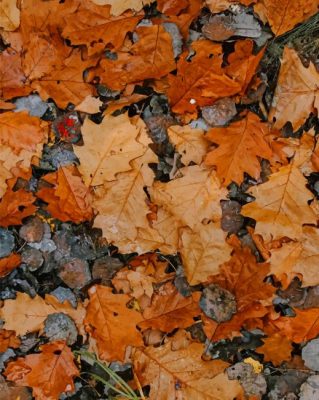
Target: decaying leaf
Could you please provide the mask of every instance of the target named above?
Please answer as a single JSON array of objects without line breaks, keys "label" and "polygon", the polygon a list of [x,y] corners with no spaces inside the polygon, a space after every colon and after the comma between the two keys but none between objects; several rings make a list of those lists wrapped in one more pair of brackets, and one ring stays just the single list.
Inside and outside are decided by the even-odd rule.
[{"label": "decaying leaf", "polygon": [[122,14],[125,10],[131,9],[135,11],[140,11],[145,5],[149,4],[150,0],[91,0],[96,4],[100,5],[104,5],[106,4],[111,5],[111,11],[112,15],[118,16]]},{"label": "decaying leaf", "polygon": [[275,366],[279,366],[282,362],[291,360],[291,353],[293,349],[291,340],[290,340],[283,336],[275,332],[275,334],[267,338],[263,339],[264,344],[256,349],[256,353],[257,352],[264,355],[264,360],[268,362],[272,362]]},{"label": "decaying leaf", "polygon": [[9,256],[4,258],[0,258],[0,277],[4,277],[20,265],[21,261],[21,256],[13,253]]},{"label": "decaying leaf", "polygon": [[5,352],[8,348],[17,348],[20,346],[21,342],[16,336],[15,332],[13,331],[2,329],[0,331],[0,351],[1,353]]},{"label": "decaying leaf", "polygon": [[11,0],[1,0],[0,5],[0,27],[7,31],[13,31],[17,29],[19,27],[20,23],[20,11],[17,6],[16,2]]}]

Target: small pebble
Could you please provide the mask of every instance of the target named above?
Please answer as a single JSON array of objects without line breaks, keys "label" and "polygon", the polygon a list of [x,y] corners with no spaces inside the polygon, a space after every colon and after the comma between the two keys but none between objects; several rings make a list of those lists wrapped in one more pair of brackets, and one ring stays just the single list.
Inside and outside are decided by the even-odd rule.
[{"label": "small pebble", "polygon": [[14,237],[12,233],[6,229],[0,228],[0,257],[4,257],[9,256],[13,249],[14,249],[15,243]]},{"label": "small pebble", "polygon": [[75,309],[77,306],[77,300],[74,294],[71,290],[72,289],[61,287],[63,286],[60,286],[50,293],[58,299],[60,303],[62,303],[66,300],[70,302],[70,303]]},{"label": "small pebble", "polygon": [[45,321],[44,333],[51,341],[60,340],[65,340],[68,345],[72,345],[76,342],[78,333],[74,321],[67,315],[63,313],[55,313],[48,316]]},{"label": "small pebble", "polygon": [[82,260],[77,258],[73,258],[73,259],[64,264],[60,269],[59,276],[66,285],[73,289],[80,289],[88,284],[91,280],[91,275],[88,264],[85,260]]},{"label": "small pebble", "polygon": [[42,240],[44,233],[44,225],[40,219],[36,217],[35,217],[31,219],[28,222],[20,228],[19,235],[21,238],[27,242],[39,242]]},{"label": "small pebble", "polygon": [[22,255],[22,262],[26,264],[27,264],[29,270],[31,271],[35,271],[42,266],[44,260],[42,254],[39,250],[32,248],[27,248],[23,250]]}]

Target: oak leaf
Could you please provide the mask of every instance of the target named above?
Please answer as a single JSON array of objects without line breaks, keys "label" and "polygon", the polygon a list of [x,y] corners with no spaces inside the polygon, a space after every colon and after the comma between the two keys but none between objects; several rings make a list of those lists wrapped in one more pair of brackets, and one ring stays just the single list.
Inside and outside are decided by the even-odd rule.
[{"label": "oak leaf", "polygon": [[297,167],[295,167],[293,162],[288,165],[281,168],[275,173],[270,176],[268,181],[249,190],[249,193],[257,199],[254,202],[244,205],[241,212],[244,215],[257,220],[255,233],[260,234],[267,240],[272,238],[277,239],[281,237],[287,236],[293,239],[298,239],[301,237],[303,224],[316,224],[317,219],[315,213],[307,202],[312,198],[312,194],[305,186],[307,182]]},{"label": "oak leaf", "polygon": [[178,15],[181,11],[189,6],[189,1],[187,0],[158,0],[157,3],[157,9],[162,13],[168,15]]},{"label": "oak leaf", "polygon": [[104,5],[106,4],[111,5],[111,14],[115,16],[119,16],[120,15],[125,11],[130,9],[136,11],[140,11],[143,7],[151,2],[151,0],[90,0],[92,1],[96,4],[100,5]]},{"label": "oak leaf", "polygon": [[[5,276],[15,269],[15,268],[19,266],[21,262],[21,256],[13,253],[7,257],[3,258],[0,259],[0,277],[4,277]],[[0,351],[1,353],[1,349]]]},{"label": "oak leaf", "polygon": [[59,303],[53,295],[46,295],[45,299],[39,296],[32,298],[25,293],[17,292],[16,299],[9,299],[4,301],[4,305],[0,310],[0,316],[5,321],[4,325],[4,329],[15,331],[17,335],[22,336],[30,332],[36,332],[42,330],[45,321],[48,315],[61,312],[69,315],[75,322],[79,331],[83,331],[82,326],[85,313],[85,310],[82,304],[78,304],[77,309],[73,308],[67,300],[63,303]]},{"label": "oak leaf", "polygon": [[193,400],[215,400],[219,399],[228,400],[232,400],[235,398],[239,400],[244,398],[240,384],[234,380],[228,380],[227,375],[224,371],[228,364],[222,360],[203,361],[201,357],[204,351],[204,345],[197,343],[190,343],[187,347],[172,351],[172,344],[169,340],[166,344],[159,347],[148,347],[144,349],[136,349],[133,353],[133,368],[142,386],[150,385],[150,389],[149,400],[174,400],[178,398]]},{"label": "oak leaf", "polygon": [[193,42],[192,47],[196,53],[189,62],[188,58],[189,54],[188,52],[182,54],[177,64],[177,75],[171,74],[167,77],[169,86],[167,93],[171,107],[173,112],[180,114],[189,113],[193,115],[197,115],[197,108],[199,107],[211,105],[220,98],[231,96],[239,92],[241,88],[240,84],[229,77],[221,67],[222,59],[220,58],[221,50],[220,46],[207,40],[202,41]]},{"label": "oak leaf", "polygon": [[128,346],[142,346],[143,342],[141,334],[137,329],[136,325],[143,320],[142,315],[133,309],[128,308],[127,305],[132,297],[124,294],[113,294],[111,288],[99,285],[96,285],[89,289],[90,300],[87,308],[87,312],[84,323],[89,334],[96,340],[100,358],[108,361],[117,360],[124,361],[125,351]]},{"label": "oak leaf", "polygon": [[297,275],[301,277],[303,287],[312,286],[317,286],[319,282],[317,267],[319,260],[319,253],[318,249],[319,233],[317,228],[309,226],[305,226],[302,230],[302,234],[299,241],[290,241],[292,242],[282,244],[282,247],[271,250],[271,257],[269,260],[271,267],[271,273],[275,275],[280,280],[286,283],[284,286],[292,280]]},{"label": "oak leaf", "polygon": [[41,353],[37,354],[30,354],[25,357],[21,357],[16,360],[9,363],[8,364],[4,373],[7,379],[15,382],[20,385],[31,387],[36,400],[58,400],[62,392],[74,392],[74,386],[73,379],[79,375],[79,371],[74,362],[74,356],[72,352],[63,341],[57,341],[40,346]]},{"label": "oak leaf", "polygon": [[22,68],[21,55],[17,52],[9,48],[0,53],[0,63],[1,67],[0,72],[0,97],[5,99],[9,99],[16,96],[23,95],[27,94],[23,85],[25,78]]},{"label": "oak leaf", "polygon": [[62,221],[71,221],[78,223],[91,219],[93,215],[93,211],[91,206],[92,198],[89,190],[83,183],[76,168],[73,166],[68,166],[64,167],[60,167],[56,172],[50,173],[41,178],[53,187],[43,188],[36,193],[37,197],[48,203],[47,209],[54,218],[58,218]]},{"label": "oak leaf", "polygon": [[186,166],[193,162],[196,164],[202,164],[203,159],[207,152],[209,144],[204,135],[204,130],[197,128],[192,128],[189,126],[181,126],[177,125],[175,126],[170,126],[167,132],[171,143],[176,147],[176,149],[181,156],[181,160]]},{"label": "oak leaf", "polygon": [[131,46],[128,52],[117,52],[117,60],[107,59],[103,59],[100,63],[99,75],[103,83],[114,90],[121,90],[129,83],[133,83],[149,79],[159,79],[176,68],[174,57],[171,37],[169,33],[165,31],[164,27],[159,25],[138,27],[135,31],[138,36],[138,41]]},{"label": "oak leaf", "polygon": [[270,25],[273,32],[276,36],[281,35],[290,30],[297,24],[301,23],[318,11],[318,4],[316,1],[308,0],[285,0],[281,1],[273,0],[259,0],[257,4],[253,7],[256,13],[266,17]]},{"label": "oak leaf", "polygon": [[305,310],[293,309],[296,315],[293,317],[280,317],[271,323],[279,330],[281,335],[285,335],[289,339],[296,343],[301,343],[312,339],[318,336],[319,332],[319,308],[310,308]]},{"label": "oak leaf", "polygon": [[202,220],[209,220],[218,221],[221,215],[220,200],[226,197],[226,190],[220,188],[219,181],[214,171],[211,171],[201,166],[194,165],[194,166],[185,167],[180,169],[182,177],[170,181],[166,183],[157,181],[153,185],[150,191],[151,197],[153,202],[161,206],[173,215],[179,221],[184,225],[189,227],[194,230],[197,226],[201,226]]},{"label": "oak leaf", "polygon": [[207,225],[202,225],[198,231],[193,231],[189,228],[185,227],[180,230],[180,240],[179,249],[183,263],[187,280],[190,285],[194,285],[205,282],[209,276],[218,274],[219,270],[219,265],[228,260],[231,252],[231,248],[225,241],[226,236],[218,224],[211,223]]},{"label": "oak leaf", "polygon": [[140,157],[145,151],[145,146],[139,142],[139,137],[143,129],[145,132],[145,127],[141,121],[134,123],[134,120],[130,120],[127,114],[122,114],[116,117],[106,115],[101,124],[96,124],[88,119],[86,119],[81,130],[83,136],[84,146],[75,146],[74,150],[81,163],[79,169],[87,186],[97,186],[109,181],[113,181],[118,173],[132,170],[130,163],[133,159]]},{"label": "oak leaf", "polygon": [[260,354],[264,354],[264,361],[268,362],[272,362],[274,366],[279,366],[283,362],[290,361],[291,357],[291,353],[293,349],[291,340],[283,336],[278,333],[276,333],[271,336],[261,340],[265,343],[262,346],[258,347],[255,351]]},{"label": "oak leaf", "polygon": [[122,268],[111,281],[116,290],[120,293],[128,294],[138,300],[144,296],[145,296],[150,300],[153,293],[153,282],[155,282],[155,278],[145,273],[145,268],[141,267],[134,270],[126,268]]},{"label": "oak leaf", "polygon": [[6,31],[14,31],[19,27],[20,23],[20,11],[17,6],[16,2],[11,0],[1,0],[0,3],[0,28],[2,28]]},{"label": "oak leaf", "polygon": [[19,347],[21,343],[20,339],[17,338],[15,332],[11,330],[0,329],[0,352],[3,353],[9,348],[19,348]]},{"label": "oak leaf", "polygon": [[286,122],[290,121],[294,130],[300,128],[306,120],[309,114],[319,109],[318,73],[313,63],[310,62],[309,68],[304,67],[295,50],[285,47],[277,85],[269,114],[269,120],[274,122],[273,126],[279,129],[283,127]]},{"label": "oak leaf", "polygon": [[100,108],[103,104],[103,102],[99,99],[90,95],[87,95],[82,102],[75,107],[75,110],[80,112],[84,112],[88,114],[95,114],[100,112]]},{"label": "oak leaf", "polygon": [[139,323],[139,327],[143,330],[150,328],[153,329],[158,329],[164,332],[170,332],[177,328],[186,328],[194,324],[194,318],[200,314],[199,304],[200,292],[194,292],[190,297],[185,297],[180,294],[172,283],[169,282],[159,288],[158,292],[153,295],[151,303],[143,312],[143,321]]},{"label": "oak leaf", "polygon": [[268,124],[261,122],[258,116],[249,112],[244,118],[231,124],[227,127],[223,128],[213,128],[209,130],[205,137],[209,140],[218,145],[218,147],[207,154],[205,161],[206,165],[214,165],[217,169],[217,173],[221,180],[225,187],[233,181],[240,185],[243,181],[245,172],[255,179],[259,178],[261,170],[259,158],[270,159],[272,152],[270,147],[265,137],[269,131]]}]

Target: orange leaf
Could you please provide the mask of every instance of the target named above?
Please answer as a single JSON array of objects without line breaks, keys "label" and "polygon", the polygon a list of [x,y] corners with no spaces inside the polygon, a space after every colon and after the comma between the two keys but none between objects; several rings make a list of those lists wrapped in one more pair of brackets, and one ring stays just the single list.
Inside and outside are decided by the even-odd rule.
[{"label": "orange leaf", "polygon": [[272,152],[265,137],[269,131],[268,124],[261,122],[258,116],[248,111],[248,114],[242,119],[233,123],[229,126],[224,128],[213,128],[207,133],[206,138],[220,146],[207,154],[205,161],[207,165],[214,165],[217,169],[217,173],[221,179],[225,187],[233,181],[240,185],[243,180],[245,172],[255,179],[259,178],[261,169],[259,158],[271,159]]},{"label": "orange leaf", "polygon": [[89,289],[90,300],[87,308],[87,312],[84,323],[89,334],[96,340],[100,358],[107,361],[118,360],[123,361],[127,346],[143,346],[142,336],[135,326],[143,320],[142,315],[136,311],[127,307],[131,297],[124,294],[113,294],[111,288],[99,285],[96,285]]},{"label": "orange leaf", "polygon": [[[10,273],[13,270],[18,266],[20,265],[21,261],[21,256],[17,254],[12,254],[7,257],[3,258],[0,259],[0,277],[3,277]],[[0,351],[1,353],[1,349]]]},{"label": "orange leaf", "polygon": [[36,400],[58,400],[59,396],[64,392],[72,392],[74,389],[73,377],[79,376],[79,371],[74,362],[74,358],[73,354],[64,341],[57,341],[40,346],[41,354],[30,354],[23,358],[21,357],[15,361],[9,362],[4,373],[7,378],[21,385],[31,387]]},{"label": "orange leaf", "polygon": [[35,213],[37,207],[33,204],[36,199],[33,194],[22,189],[14,191],[10,188],[8,188],[3,197],[0,203],[0,226],[7,227],[11,225],[17,225],[21,224],[23,219]]},{"label": "orange leaf", "polygon": [[188,0],[158,0],[157,3],[157,9],[162,13],[168,15],[177,15],[190,4]]},{"label": "orange leaf", "polygon": [[62,167],[56,172],[48,174],[43,177],[43,180],[55,185],[53,187],[40,189],[37,193],[37,196],[48,203],[48,210],[53,217],[65,221],[72,221],[76,223],[79,223],[92,218],[91,197],[89,190],[84,184],[77,170],[74,166],[69,166],[65,167]]},{"label": "orange leaf", "polygon": [[[0,96],[5,99],[9,99],[15,96],[18,96],[20,90],[24,92],[23,83],[25,78],[24,74],[22,70],[21,59],[21,55],[10,48],[3,51],[0,55]],[[23,93],[20,95],[25,95]]]},{"label": "orange leaf", "polygon": [[16,337],[16,335],[15,331],[2,329],[0,331],[0,353],[6,352],[5,351],[9,348],[18,348],[21,344],[20,340]]},{"label": "orange leaf", "polygon": [[290,340],[285,337],[277,333],[267,338],[263,339],[264,344],[256,349],[256,352],[264,355],[264,360],[267,362],[272,362],[275,366],[279,366],[282,362],[286,361],[290,361],[293,348]]}]

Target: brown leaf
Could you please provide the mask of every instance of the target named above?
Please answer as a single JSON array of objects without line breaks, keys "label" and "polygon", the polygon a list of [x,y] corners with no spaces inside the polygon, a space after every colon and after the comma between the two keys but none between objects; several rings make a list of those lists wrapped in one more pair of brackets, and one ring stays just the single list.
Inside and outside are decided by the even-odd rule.
[{"label": "brown leaf", "polygon": [[264,344],[256,349],[256,352],[264,355],[264,361],[268,362],[272,362],[274,366],[279,366],[282,362],[286,361],[290,361],[291,357],[291,353],[293,349],[291,341],[284,336],[276,333],[268,338],[263,339]]},{"label": "brown leaf", "polygon": [[159,288],[159,292],[153,295],[151,305],[144,310],[143,313],[144,321],[139,323],[139,327],[144,330],[149,328],[158,329],[164,332],[170,332],[176,328],[186,328],[190,326],[194,323],[194,318],[200,314],[200,311],[198,303],[200,295],[199,292],[192,293],[191,297],[185,297],[180,294],[172,283],[169,282]]},{"label": "brown leaf", "polygon": [[140,11],[143,7],[151,2],[151,0],[92,0],[94,4],[103,5],[107,5],[105,4],[111,5],[111,14],[115,16],[119,16],[120,15],[127,10],[131,9],[132,10],[136,11]]},{"label": "brown leaf", "polygon": [[40,347],[41,354],[30,354],[25,357],[21,357],[16,360],[9,363],[6,368],[4,375],[10,380],[15,382],[20,385],[31,387],[36,400],[57,400],[62,392],[72,392],[74,388],[73,378],[79,376],[79,371],[74,362],[74,357],[72,352],[63,341],[51,342]]},{"label": "brown leaf", "polygon": [[269,120],[274,122],[273,126],[279,129],[283,127],[286,122],[290,121],[294,131],[301,127],[310,113],[318,109],[319,94],[318,85],[318,73],[315,67],[311,62],[308,68],[304,67],[295,50],[285,47],[278,80],[271,108],[269,114]]},{"label": "brown leaf", "polygon": [[20,340],[16,337],[15,331],[2,329],[0,331],[0,352],[3,353],[9,348],[19,348],[20,344],[21,344]]},{"label": "brown leaf", "polygon": [[188,0],[158,0],[157,3],[157,9],[162,13],[168,15],[177,15],[190,4]]},{"label": "brown leaf", "polygon": [[25,77],[22,68],[21,59],[21,55],[17,52],[9,48],[0,53],[0,63],[1,67],[0,72],[0,96],[5,99],[9,99],[15,96],[29,94],[25,92],[25,88],[23,88],[23,84],[25,80]]},{"label": "brown leaf", "polygon": [[206,165],[214,165],[217,169],[217,173],[221,180],[224,186],[226,186],[233,181],[239,184],[243,181],[245,172],[255,179],[259,178],[261,170],[259,157],[267,159],[271,158],[272,152],[265,137],[269,131],[269,127],[266,123],[260,122],[260,119],[254,114],[249,111],[245,118],[233,123],[228,127],[222,128],[213,128],[206,133],[206,138],[214,143],[218,144],[218,147],[207,154],[205,161]]},{"label": "brown leaf", "polygon": [[112,294],[112,288],[96,285],[89,289],[90,300],[87,308],[87,312],[84,323],[89,334],[96,340],[100,358],[107,361],[118,360],[123,361],[127,346],[143,346],[143,341],[140,333],[135,326],[144,319],[142,315],[133,309],[128,308],[127,305],[132,297],[124,294]]},{"label": "brown leaf", "polygon": [[133,353],[133,368],[142,386],[150,385],[150,389],[149,400],[174,400],[180,398],[201,400],[205,400],[224,399],[222,400],[244,399],[242,389],[237,381],[229,381],[224,371],[228,364],[222,360],[203,361],[201,357],[204,351],[204,345],[197,343],[191,343],[188,347],[172,351],[172,344],[169,340],[165,345],[158,347],[148,347],[145,349],[136,349]]},{"label": "brown leaf", "polygon": [[[3,258],[0,259],[0,276],[1,278],[5,276],[15,269],[15,268],[19,266],[21,262],[21,256],[13,253],[7,257]],[[0,351],[1,353],[1,349]]]},{"label": "brown leaf", "polygon": [[6,31],[14,31],[19,27],[20,23],[20,12],[16,4],[16,2],[9,0],[1,0],[0,5],[0,28],[2,28]]},{"label": "brown leaf", "polygon": [[88,188],[83,183],[75,166],[68,166],[66,167],[61,167],[55,172],[45,175],[42,179],[46,182],[53,185],[53,187],[43,188],[36,193],[37,197],[48,203],[47,209],[54,218],[58,218],[62,221],[71,221],[78,223],[91,219],[93,215],[93,211],[91,207],[92,198]]},{"label": "brown leaf", "polygon": [[13,191],[12,188],[8,188],[0,202],[0,226],[7,227],[11,225],[18,225],[22,223],[22,220],[28,216],[33,215],[38,208],[33,204],[36,200],[33,194],[22,189],[16,190],[18,191]]}]

